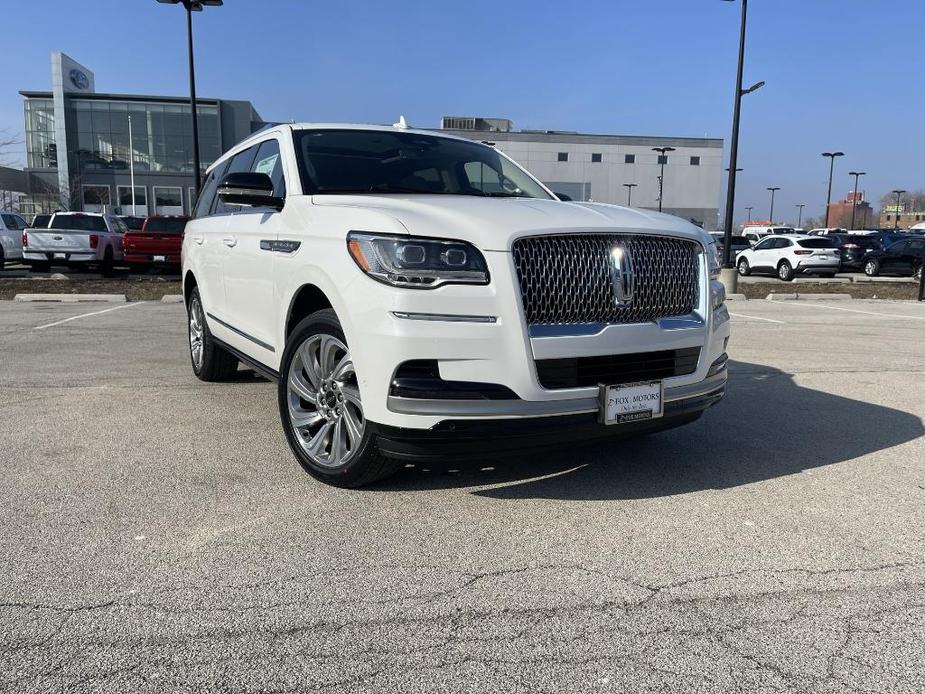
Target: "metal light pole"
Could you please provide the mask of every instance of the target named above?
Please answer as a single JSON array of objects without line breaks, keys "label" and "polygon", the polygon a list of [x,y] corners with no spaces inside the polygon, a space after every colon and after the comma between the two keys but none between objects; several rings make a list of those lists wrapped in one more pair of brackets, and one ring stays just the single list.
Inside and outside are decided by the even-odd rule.
[{"label": "metal light pole", "polygon": [[130,178],[131,194],[132,216],[136,216],[135,180],[134,171],[133,133],[132,132],[132,118],[130,114],[128,117],[129,154],[130,158]]},{"label": "metal light pole", "polygon": [[[733,223],[740,124],[741,106],[742,97],[764,86],[764,82],[758,82],[747,89],[743,89],[743,81],[746,35],[747,13],[747,0],[741,0],[741,14],[737,74],[735,91],[732,136],[731,141],[726,205],[725,209],[724,250],[723,267],[728,269],[732,268],[731,240]],[[734,286],[737,278],[734,273],[729,275],[728,281]],[[730,3],[736,0],[723,0]]]},{"label": "metal light pole", "polygon": [[900,209],[902,206],[902,195],[906,193],[906,190],[893,190],[892,192],[897,196],[897,200],[896,211],[895,215],[894,228],[899,228],[899,223]]},{"label": "metal light pole", "polygon": [[830,159],[830,170],[826,208],[825,223],[825,228],[829,229],[831,196],[834,167],[835,158],[844,156],[844,152],[825,152],[821,155]]},{"label": "metal light pole", "polygon": [[658,160],[660,164],[659,187],[659,212],[662,212],[664,195],[664,171],[668,153],[675,151],[674,147],[658,147],[652,148],[652,151],[660,153],[660,155]]},{"label": "metal light pole", "polygon": [[192,24],[192,11],[202,11],[204,6],[219,6],[223,5],[223,0],[156,0],[165,4],[182,4],[187,14],[187,28],[190,95],[192,122],[194,180],[196,189],[198,195],[201,185],[200,158],[198,131],[198,120],[195,83],[194,58]]},{"label": "metal light pole", "polygon": [[781,189],[780,187],[768,187],[767,190],[771,192],[770,205],[770,213],[769,220],[771,225],[775,224],[774,223],[774,211],[775,195],[777,191]]},{"label": "metal light pole", "polygon": [[856,212],[858,204],[857,195],[858,197],[859,182],[859,178],[864,175],[866,175],[866,172],[849,172],[849,175],[855,177],[854,193],[852,210],[851,229],[852,231],[856,229],[855,222],[856,224]]},{"label": "metal light pole", "polygon": [[638,184],[632,183],[624,183],[623,186],[627,188],[627,207],[631,207],[631,203],[632,189],[638,186]]},{"label": "metal light pole", "polygon": [[753,206],[749,206],[745,208],[747,212],[748,216],[748,217],[747,221],[750,223],[752,219],[752,216]]},{"label": "metal light pole", "polygon": [[798,208],[799,211],[798,216],[798,221],[797,228],[801,228],[802,222],[802,220],[803,208],[807,205],[803,204],[796,204],[798,205],[794,205]]}]

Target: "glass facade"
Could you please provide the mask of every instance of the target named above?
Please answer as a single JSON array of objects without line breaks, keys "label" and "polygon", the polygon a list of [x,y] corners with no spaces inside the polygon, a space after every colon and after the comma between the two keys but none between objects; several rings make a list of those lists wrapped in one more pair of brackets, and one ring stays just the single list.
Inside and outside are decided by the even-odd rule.
[{"label": "glass facade", "polygon": [[[73,125],[69,123],[68,139],[76,143],[77,172],[105,170],[128,170],[132,156],[136,172],[147,171],[193,174],[193,159],[190,108],[188,104],[177,104],[88,99],[71,99],[69,107],[74,113]],[[200,155],[203,170],[221,154],[221,136],[217,105],[198,105]],[[131,118],[131,144],[129,140],[129,118]]]},{"label": "glass facade", "polygon": [[52,99],[26,99],[25,104],[25,124],[27,155],[27,167],[39,169],[57,167],[57,154],[55,138],[55,127],[54,108]]}]

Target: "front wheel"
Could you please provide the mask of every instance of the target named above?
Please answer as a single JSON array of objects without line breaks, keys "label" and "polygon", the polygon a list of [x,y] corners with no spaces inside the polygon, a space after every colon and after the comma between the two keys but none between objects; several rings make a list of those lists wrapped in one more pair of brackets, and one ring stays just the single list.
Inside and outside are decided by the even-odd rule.
[{"label": "front wheel", "polygon": [[923,267],[925,264],[919,264],[917,268],[913,271],[913,278],[917,281],[921,281],[923,272]]},{"label": "front wheel", "polygon": [[333,309],[325,309],[312,314],[298,324],[288,339],[281,363],[278,396],[281,422],[289,444],[301,466],[314,477],[328,484],[352,488],[363,486],[391,475],[400,466],[397,462],[386,458],[379,452],[372,426],[366,421],[354,362],[339,321]]},{"label": "front wheel", "polygon": [[878,275],[880,271],[880,267],[879,262],[875,259],[871,259],[866,261],[864,265],[864,271],[866,275],[870,277],[874,277]]},{"label": "front wheel", "polygon": [[749,276],[751,272],[749,264],[747,259],[743,258],[739,260],[737,267],[738,267],[738,274],[741,276]]},{"label": "front wheel", "polygon": [[783,281],[791,281],[793,278],[793,271],[792,267],[788,261],[783,260],[778,267],[778,277]]}]

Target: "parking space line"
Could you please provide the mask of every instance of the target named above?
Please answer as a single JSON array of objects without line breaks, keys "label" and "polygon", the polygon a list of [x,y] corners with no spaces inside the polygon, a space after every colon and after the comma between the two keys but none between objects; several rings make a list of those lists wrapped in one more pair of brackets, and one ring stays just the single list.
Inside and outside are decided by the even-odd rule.
[{"label": "parking space line", "polygon": [[925,316],[918,316],[897,314],[881,313],[846,308],[838,306],[823,305],[810,303],[803,301],[795,301],[791,302],[786,302],[790,305],[804,307],[810,307],[835,310],[850,312],[886,318],[910,319],[917,320],[925,320]]},{"label": "parking space line", "polygon": [[731,316],[769,322],[779,324],[786,324],[786,322],[778,320],[748,315],[730,312],[729,313]]},{"label": "parking space line", "polygon": [[33,328],[35,330],[41,330],[59,325],[83,318],[102,314],[121,309],[139,305],[144,302],[136,302],[128,303],[93,312],[81,314]]}]

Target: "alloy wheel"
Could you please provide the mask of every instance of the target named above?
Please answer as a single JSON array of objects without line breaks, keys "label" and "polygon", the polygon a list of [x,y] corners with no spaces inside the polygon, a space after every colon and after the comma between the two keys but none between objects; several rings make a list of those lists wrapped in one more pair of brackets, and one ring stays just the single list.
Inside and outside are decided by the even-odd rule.
[{"label": "alloy wheel", "polygon": [[287,395],[288,415],[295,437],[305,454],[317,465],[328,468],[338,467],[346,463],[360,449],[366,424],[353,361],[347,346],[336,337],[323,333],[310,336],[300,345],[293,356],[287,376]]},{"label": "alloy wheel", "polygon": [[194,297],[190,304],[189,319],[189,336],[191,357],[197,372],[202,368],[203,358],[204,319],[201,304],[198,297]]}]

